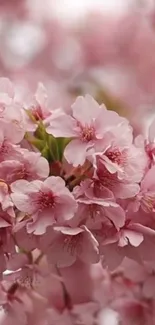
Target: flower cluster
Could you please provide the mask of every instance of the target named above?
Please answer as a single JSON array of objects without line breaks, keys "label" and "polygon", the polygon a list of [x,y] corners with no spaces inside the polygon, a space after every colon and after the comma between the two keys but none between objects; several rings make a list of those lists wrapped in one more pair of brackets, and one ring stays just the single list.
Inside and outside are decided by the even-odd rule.
[{"label": "flower cluster", "polygon": [[17,99],[13,84],[7,79],[1,77],[0,82],[0,277],[0,299],[1,303],[0,324],[32,325],[30,324],[49,325],[57,323],[71,325],[112,324],[149,324],[155,324],[155,316],[153,307],[155,303],[154,249],[155,243],[155,121],[150,126],[147,138],[141,135],[134,138],[132,128],[127,119],[99,104],[89,95],[77,98],[68,110],[62,108],[52,109],[44,86],[40,83],[30,105],[27,105]]}]

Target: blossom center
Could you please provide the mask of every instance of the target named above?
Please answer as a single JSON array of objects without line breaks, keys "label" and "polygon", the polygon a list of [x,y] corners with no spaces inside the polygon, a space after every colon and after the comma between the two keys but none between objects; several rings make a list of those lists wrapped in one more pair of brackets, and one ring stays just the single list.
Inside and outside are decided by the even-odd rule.
[{"label": "blossom center", "polygon": [[145,147],[146,152],[150,159],[153,160],[153,159],[155,155],[155,144],[153,143],[148,143],[150,144],[146,144]]},{"label": "blossom center", "polygon": [[8,150],[10,149],[8,143],[7,145],[7,141],[4,140],[3,144],[1,146],[0,151],[2,154],[6,154],[10,151]]},{"label": "blossom center", "polygon": [[37,202],[39,206],[39,208],[41,211],[46,208],[52,208],[55,204],[55,197],[52,191],[47,191],[49,192],[40,192]]},{"label": "blossom center", "polygon": [[149,194],[147,194],[147,193],[143,195],[141,202],[141,206],[143,210],[147,213],[154,212],[155,210],[155,193],[151,194],[153,195]]},{"label": "blossom center", "polygon": [[80,125],[80,132],[81,138],[83,142],[87,142],[91,141],[95,139],[95,130],[93,126],[84,126],[84,127]]},{"label": "blossom center", "polygon": [[38,106],[35,107],[35,106],[31,108],[31,112],[36,121],[43,120],[44,118],[44,116],[41,108],[39,104]]},{"label": "blossom center", "polygon": [[82,238],[81,234],[79,234],[75,236],[69,236],[68,234],[64,240],[64,247],[71,256],[74,256],[74,254],[78,254],[79,252],[79,255],[82,250],[82,247],[81,242]]},{"label": "blossom center", "polygon": [[106,151],[106,155],[113,163],[117,163],[118,165],[125,164],[126,160],[126,154],[125,150],[122,152],[121,152],[117,149],[109,149]]},{"label": "blossom center", "polygon": [[16,175],[13,175],[17,178],[15,179],[28,179],[29,175],[29,173],[27,169],[26,170],[25,166],[21,166],[20,168],[16,170],[14,174]]},{"label": "blossom center", "polygon": [[102,163],[98,165],[97,175],[102,185],[102,186],[106,187],[110,189],[115,185],[119,182],[118,181],[117,174],[116,173],[112,174],[107,170],[105,166]]}]

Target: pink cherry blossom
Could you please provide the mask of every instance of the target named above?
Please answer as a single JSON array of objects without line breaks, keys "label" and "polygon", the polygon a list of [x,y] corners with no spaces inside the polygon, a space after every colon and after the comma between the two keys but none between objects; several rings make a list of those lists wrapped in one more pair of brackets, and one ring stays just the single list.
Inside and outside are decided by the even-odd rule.
[{"label": "pink cherry blossom", "polygon": [[49,309],[47,313],[47,320],[48,320],[50,321],[46,324],[50,324],[51,319],[56,323],[60,325],[72,325],[73,318],[70,314],[68,310],[66,309],[62,312],[61,313],[56,309]]},{"label": "pink cherry blossom", "polygon": [[10,196],[9,189],[6,183],[2,182],[0,182],[0,202],[2,210],[8,212],[6,213],[13,217],[15,216],[14,210],[13,209],[14,205],[12,201]]},{"label": "pink cherry blossom", "polygon": [[[0,81],[0,121],[1,129],[4,130],[5,137],[11,142],[14,143],[19,143],[23,138],[25,133],[25,129],[24,116],[20,104],[16,102],[15,97],[13,86],[9,80],[4,78],[3,77]],[[11,125],[11,130],[10,128]]]},{"label": "pink cherry blossom", "polygon": [[[91,229],[96,228],[100,228],[102,224],[106,223],[106,218],[118,229],[124,225],[125,221],[125,215],[124,211],[115,201],[113,197],[109,197],[109,195],[105,196],[106,192],[102,187],[98,189],[94,182],[88,180],[83,182],[82,186],[79,188],[75,188],[75,195],[76,199],[79,204],[79,207],[77,212],[76,217],[78,224],[85,223],[88,228]],[[73,222],[75,222],[74,220],[73,218]]]},{"label": "pink cherry blossom", "polygon": [[[102,267],[101,263],[93,264],[86,263],[86,262],[79,259],[77,259],[76,262],[69,267],[62,268],[60,269],[60,273],[64,282],[66,289],[69,294],[74,305],[77,304],[87,303],[93,300],[94,300],[94,289],[100,282],[103,277],[104,271]],[[75,287],[74,283],[75,284],[76,282],[77,286]]]},{"label": "pink cherry blossom", "polygon": [[5,78],[0,78],[0,98],[1,108],[1,112],[2,114],[5,110],[5,105],[7,105],[11,103],[14,98],[15,94],[14,89],[14,87],[12,83],[9,79]]},{"label": "pink cherry blossom", "polygon": [[31,180],[40,179],[45,179],[49,174],[49,166],[48,161],[37,152],[31,152],[25,149],[22,149],[18,152],[20,152],[20,156],[18,160],[6,160],[0,163],[0,178],[1,178],[6,181],[7,184],[10,184],[17,180],[21,179],[25,179],[31,181]]},{"label": "pink cherry blossom", "polygon": [[59,104],[57,107],[57,100],[55,104],[54,98],[49,101],[48,95],[46,89],[42,83],[39,83],[34,97],[29,99],[30,100],[26,100],[26,104],[24,106],[25,111],[24,112],[24,119],[26,126],[27,131],[32,132],[34,132],[37,128],[40,122],[41,122],[47,127],[49,126],[51,119],[52,119],[58,116],[64,112],[60,109],[59,108]]},{"label": "pink cherry blossom", "polygon": [[155,294],[154,285],[155,281],[155,277],[153,273],[152,275],[150,274],[144,283],[143,288],[143,295],[148,299],[153,298],[154,300]]},{"label": "pink cherry blossom", "polygon": [[153,165],[154,165],[155,147],[155,120],[154,118],[150,125],[147,131],[147,136],[145,137],[144,135],[140,135],[136,137],[135,142],[136,146],[145,150],[146,153],[148,158],[148,168]]},{"label": "pink cherry blossom", "polygon": [[55,231],[59,234],[54,238],[54,241],[49,247],[47,251],[49,263],[56,265],[59,267],[64,267],[72,265],[76,261],[77,257],[86,263],[98,263],[99,259],[98,243],[95,238],[89,230],[84,226],[75,228],[63,227],[54,227]]},{"label": "pink cherry blossom", "polygon": [[142,265],[130,260],[128,260],[123,263],[124,273],[125,277],[137,283],[141,283],[140,284],[142,287],[142,295],[147,299],[155,298],[154,297],[155,293],[154,286],[155,277],[154,276],[154,263],[150,262],[144,262],[144,264]]},{"label": "pink cherry blossom", "polygon": [[98,304],[94,302],[90,302],[88,303],[77,305],[75,305],[73,311],[73,315],[76,316],[77,321],[78,321],[85,324],[86,325],[93,325],[95,319],[95,315],[98,311]]},{"label": "pink cherry blossom", "polygon": [[[14,103],[12,104],[6,108],[3,116],[0,120],[0,124],[3,131],[4,130],[5,135],[7,139],[11,142],[15,144],[20,142],[24,137],[25,133],[25,125],[23,111],[22,113],[20,104]],[[11,125],[11,129],[10,127]]]},{"label": "pink cherry blossom", "polygon": [[[45,299],[38,294],[33,291],[24,290],[16,283],[15,283],[9,287],[7,282],[3,282],[2,290],[3,294],[2,311],[3,311],[1,315],[1,321],[3,321],[3,324],[10,325],[12,321],[19,325],[22,325],[31,324],[36,320],[39,325],[39,318],[43,316],[44,315],[45,307],[47,306],[46,299]],[[37,311],[37,307],[41,311],[37,313],[36,317],[34,317],[33,311]]]},{"label": "pink cherry blossom", "polygon": [[36,234],[42,234],[46,231],[46,227],[52,225],[56,223],[61,223],[72,218],[76,210],[77,206],[75,201],[72,195],[69,191],[65,186],[65,182],[59,177],[51,176],[43,182],[38,180],[30,182],[24,180],[20,180],[15,182],[11,184],[11,188],[12,192],[11,197],[15,205],[20,211],[25,213],[31,216],[30,219],[31,222],[28,222],[27,227],[29,233],[33,232]]},{"label": "pink cherry blossom", "polygon": [[139,187],[138,183],[130,181],[127,179],[119,179],[117,173],[118,172],[112,173],[110,173],[105,166],[105,165],[102,161],[102,155],[96,155],[95,170],[95,178],[105,187],[109,189],[113,193],[116,198],[120,198],[123,199],[133,197],[139,192]]},{"label": "pink cherry blossom", "polygon": [[144,150],[136,147],[133,143],[133,139],[132,132],[131,128],[124,124],[123,124],[107,133],[107,135],[104,140],[104,147],[102,143],[101,149],[101,153],[97,153],[97,156],[99,156],[102,163],[111,174],[117,173],[118,179],[122,180],[126,180],[129,182],[139,182],[142,178],[146,169],[147,165],[147,157]]},{"label": "pink cherry blossom", "polygon": [[18,222],[20,221],[17,218],[17,222],[13,229],[14,230],[14,234],[15,242],[17,243],[18,247],[20,247],[25,251],[31,252],[32,251],[37,247],[38,247],[38,236],[36,236],[32,233],[29,234],[27,231],[25,224],[25,222],[24,221],[24,225]]},{"label": "pink cherry blossom", "polygon": [[100,232],[100,251],[102,252],[103,256],[103,265],[105,266],[107,265],[109,269],[113,270],[115,269],[121,264],[125,257],[135,260],[141,263],[142,259],[141,250],[141,245],[144,245],[145,249],[147,248],[147,242],[145,242],[145,237],[146,235],[151,238],[151,237],[155,238],[155,231],[153,231],[153,235],[149,228],[145,227],[141,227],[141,225],[132,223],[126,223],[126,224],[119,232],[111,234],[111,238],[108,238],[111,240],[104,239],[103,235],[105,231],[104,228]]},{"label": "pink cherry blossom", "polygon": [[134,323],[135,325],[139,325],[139,324],[143,325],[148,324],[150,323],[146,322],[148,317],[150,314],[150,310],[149,305],[145,301],[132,297],[128,297],[125,299],[124,300],[122,296],[120,299],[116,300],[116,302],[114,302],[113,306],[115,310],[118,310],[120,317],[120,321],[124,324],[130,325]]},{"label": "pink cherry blossom", "polygon": [[[2,208],[0,208],[0,228],[5,228],[9,227],[11,231],[11,227],[13,223],[14,219],[13,220],[14,214],[14,210],[13,213],[11,209],[11,216],[5,211],[2,210]],[[12,216],[13,214],[13,218]]]},{"label": "pink cherry blossom", "polygon": [[155,170],[155,166],[154,166],[150,169],[149,169],[141,183],[140,191],[138,195],[129,203],[129,208],[136,212],[137,211],[141,208],[144,212],[149,213],[155,212],[155,184],[154,180]]},{"label": "pink cherry blossom", "polygon": [[1,241],[0,250],[0,277],[2,277],[2,274],[5,270],[6,272],[7,261],[7,257],[10,253],[11,254],[15,253],[15,245],[13,239],[11,235],[11,224],[9,218],[7,220],[7,215],[2,212],[0,212],[0,243]]},{"label": "pink cherry blossom", "polygon": [[[72,106],[72,116],[63,113],[51,119],[49,128],[47,126],[47,132],[54,135],[56,137],[68,137],[73,139],[67,146],[65,150],[64,155],[67,161],[75,166],[82,165],[93,150],[94,151],[97,146],[103,138],[105,132],[111,128],[125,121],[125,119],[121,118],[114,112],[107,111],[103,105],[99,106],[97,102],[90,96],[86,95],[85,97],[78,97],[75,102]],[[78,155],[75,154],[78,152]]]},{"label": "pink cherry blossom", "polygon": [[27,130],[32,131],[32,132],[36,130],[37,126],[37,122],[45,120],[49,115],[50,117],[50,111],[48,107],[48,96],[45,88],[43,84],[41,83],[39,83],[34,97],[31,101],[25,104],[26,108],[25,112],[25,116],[26,126]]},{"label": "pink cherry blossom", "polygon": [[6,139],[5,134],[3,130],[0,130],[0,162],[4,160],[17,159],[15,158],[19,159],[20,155],[21,155],[19,149],[20,148],[16,145],[15,145],[10,141]]},{"label": "pink cherry blossom", "polygon": [[31,111],[35,119],[38,120],[40,119],[41,120],[45,119],[50,113],[48,108],[47,107],[47,102],[48,96],[45,88],[43,84],[41,83],[39,83],[35,94],[34,100],[34,104],[31,109]]}]

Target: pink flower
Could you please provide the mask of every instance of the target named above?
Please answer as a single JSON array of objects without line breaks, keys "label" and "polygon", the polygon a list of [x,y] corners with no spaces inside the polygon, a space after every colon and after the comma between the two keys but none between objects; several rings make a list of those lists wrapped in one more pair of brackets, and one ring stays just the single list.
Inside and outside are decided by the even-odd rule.
[{"label": "pink flower", "polygon": [[5,160],[18,159],[21,155],[19,149],[20,148],[16,145],[12,144],[12,142],[7,140],[6,138],[3,130],[0,130],[0,162]]},{"label": "pink flower", "polygon": [[66,267],[72,265],[76,260],[78,258],[86,263],[97,263],[99,260],[98,242],[92,234],[87,228],[86,226],[82,226],[77,228],[61,227],[54,227],[54,229],[57,233],[47,251],[47,255],[49,263],[56,265],[59,267]]},{"label": "pink flower", "polygon": [[118,246],[120,247],[124,247],[130,244],[135,247],[138,247],[142,242],[144,238],[143,239],[143,234],[139,232],[135,231],[133,224],[131,229],[130,226],[120,230],[119,237]]},{"label": "pink flower", "polygon": [[34,132],[37,128],[40,122],[42,121],[45,126],[48,127],[50,123],[51,119],[52,119],[58,116],[56,115],[62,114],[62,110],[58,108],[56,108],[60,106],[55,106],[58,100],[55,103],[54,99],[49,102],[47,92],[43,84],[38,82],[38,86],[35,94],[34,97],[27,101],[25,105],[25,114],[24,118],[26,126],[26,130],[30,132]]},{"label": "pink flower", "polygon": [[38,294],[33,290],[28,290],[22,287],[15,283],[9,286],[9,282],[3,281],[1,290],[1,294],[3,298],[1,305],[2,305],[2,308],[0,316],[0,321],[2,321],[4,325],[11,325],[13,320],[13,323],[18,325],[37,324],[44,324],[40,320],[45,317],[44,311],[47,306],[47,302],[45,298],[44,298]]},{"label": "pink flower", "polygon": [[77,208],[77,204],[72,195],[69,191],[65,186],[65,182],[59,177],[51,176],[43,182],[38,180],[30,182],[25,180],[21,180],[14,182],[11,186],[12,193],[11,197],[15,205],[19,211],[24,212],[30,216],[30,221],[27,225],[28,232],[34,232],[34,234],[43,234],[46,230],[47,227],[56,223],[63,223],[68,220],[72,218]]},{"label": "pink flower", "polygon": [[73,309],[73,314],[75,318],[76,315],[77,322],[82,323],[86,325],[93,325],[95,321],[96,316],[95,318],[97,311],[98,313],[98,304],[94,302],[91,302],[83,304],[75,305]]},{"label": "pink flower", "polygon": [[137,136],[135,140],[135,142],[136,146],[142,148],[146,152],[148,160],[147,166],[148,168],[153,165],[154,165],[155,161],[155,118],[150,125],[148,129],[148,134],[146,138],[142,135]]},{"label": "pink flower", "polygon": [[[117,299],[117,297],[113,304],[113,308],[119,312],[119,319],[122,324],[129,325],[133,325],[131,324],[138,325],[146,325],[153,324],[152,312],[148,302],[144,300],[139,297],[135,297],[130,295],[125,296],[127,297],[121,297]],[[147,322],[148,318],[150,320]]]},{"label": "pink flower", "polygon": [[8,212],[6,213],[12,217],[15,217],[15,214],[13,209],[14,205],[12,201],[10,196],[9,189],[6,183],[2,182],[0,182],[0,202],[2,210]]},{"label": "pink flower", "polygon": [[146,169],[148,163],[146,154],[144,150],[140,148],[138,148],[133,144],[133,140],[132,131],[131,127],[124,123],[110,131],[105,135],[103,144],[101,146],[99,152],[94,155],[94,166],[95,164],[95,156],[99,157],[102,163],[111,174],[117,173],[117,177],[121,180],[125,180],[129,182],[138,183],[142,178]]},{"label": "pink flower", "polygon": [[124,199],[128,198],[133,197],[139,192],[139,185],[135,182],[130,181],[127,179],[119,179],[118,176],[117,172],[111,173],[105,166],[105,165],[102,160],[102,155],[96,155],[95,169],[95,173],[94,177],[103,185],[101,186],[108,188],[113,193],[116,198]]},{"label": "pink flower", "polygon": [[[2,206],[4,210],[5,206],[5,202],[4,202],[0,208],[0,228],[5,228],[9,227],[11,231],[12,224],[13,225],[15,215],[13,210],[12,212],[13,209],[12,208],[11,210],[12,206],[7,209],[9,210],[7,211],[9,212],[2,210]],[[7,197],[6,200],[6,201],[8,201]],[[7,213],[10,212],[10,214]],[[9,203],[10,205],[10,200]],[[6,202],[6,204],[7,203],[9,202]],[[10,208],[10,211],[9,209]]]},{"label": "pink flower", "polygon": [[38,236],[36,236],[32,233],[28,233],[24,221],[24,225],[19,222],[18,218],[17,217],[17,222],[15,226],[13,227],[14,235],[15,240],[18,246],[18,247],[22,247],[23,250],[31,252],[33,250],[37,247],[38,247]]},{"label": "pink flower", "polygon": [[97,149],[97,147],[103,138],[106,131],[117,125],[126,121],[124,118],[119,117],[117,113],[111,111],[107,111],[103,104],[101,107],[89,94],[84,97],[78,97],[75,102],[72,106],[72,116],[63,113],[51,118],[50,125],[47,129],[47,132],[57,137],[63,137],[74,138],[70,142],[65,149],[64,155],[67,161],[75,166],[82,165],[85,161],[88,156]]},{"label": "pink flower", "polygon": [[7,279],[12,280],[12,277],[14,281],[17,273],[18,274],[18,269],[20,273],[21,272],[21,268],[23,268],[29,264],[28,256],[26,254],[18,252],[17,254],[17,252],[13,254],[9,254],[7,261],[7,270],[11,271],[17,271],[15,272],[14,273],[14,277],[10,271],[9,274],[5,274],[5,277],[3,278]]},{"label": "pink flower", "polygon": [[34,105],[32,105],[31,111],[36,120],[44,120],[50,113],[49,109],[47,107],[48,103],[47,98],[48,100],[48,96],[45,88],[43,84],[41,83],[39,83],[34,97]]},{"label": "pink flower", "polygon": [[[77,259],[76,262],[69,267],[62,268],[60,269],[60,273],[62,276],[65,286],[74,305],[89,302],[93,300],[94,300],[94,288],[96,287],[97,283],[100,283],[100,281],[103,276],[104,271],[103,270],[102,266],[100,263],[94,264],[90,264],[86,263],[79,259]],[[76,282],[77,286],[75,288],[75,284]]]},{"label": "pink flower", "polygon": [[37,152],[32,152],[25,149],[21,149],[19,152],[21,154],[18,160],[6,160],[0,163],[0,178],[6,181],[7,184],[10,184],[17,180],[21,179],[25,179],[29,181],[37,179],[43,179],[49,176],[49,165],[47,160],[43,157],[41,157],[41,154]]},{"label": "pink flower", "polygon": [[5,213],[1,211],[0,212],[0,277],[5,270],[6,272],[7,258],[8,256],[15,253],[15,245],[12,236],[11,230],[11,226],[12,226],[8,215]]},{"label": "pink flower", "polygon": [[[152,230],[146,227],[141,227],[141,225],[132,223],[126,223],[126,225],[118,232],[113,234],[110,241],[105,238],[106,239],[102,241],[102,237],[101,236],[100,245],[100,250],[103,256],[103,266],[108,266],[110,270],[113,270],[117,268],[121,263],[124,260],[125,256],[136,261],[141,262],[141,255],[139,251],[139,248],[143,242],[145,238],[145,235],[151,236],[155,236],[155,231],[152,235]],[[104,228],[102,231],[104,232]]]},{"label": "pink flower", "polygon": [[[33,98],[29,104],[29,101],[26,105],[26,112],[25,116],[26,126],[27,130],[32,132],[36,130],[37,126],[37,122],[45,120],[49,115],[50,117],[50,111],[48,107],[48,98],[46,90],[42,83],[39,83],[35,94]],[[29,116],[30,114],[31,116],[31,117]]]},{"label": "pink flower", "polygon": [[101,187],[99,188],[92,180],[87,180],[82,183],[82,186],[77,187],[74,191],[76,200],[79,204],[78,210],[75,217],[71,223],[77,222],[79,226],[79,224],[84,223],[90,229],[96,229],[101,228],[102,224],[106,223],[106,218],[118,229],[124,225],[125,221],[125,213],[123,209],[116,203],[113,197],[109,195],[108,190]]},{"label": "pink flower", "polygon": [[116,198],[127,198],[135,196],[139,190],[139,183],[143,177],[147,167],[148,160],[145,152],[142,148],[138,148],[132,143],[133,141],[132,131],[130,127],[124,123],[106,133],[104,140],[101,145],[97,153],[95,153],[91,159],[93,163],[95,171],[94,172],[94,177],[100,181],[102,185],[106,187],[111,190]]},{"label": "pink flower", "polygon": [[155,287],[154,285],[155,281],[155,277],[154,273],[155,269],[154,261],[144,262],[143,264],[139,264],[133,261],[129,260],[125,261],[124,261],[123,265],[124,271],[124,275],[129,279],[130,279],[136,283],[140,283],[140,284],[142,288],[142,295],[147,299],[154,299],[155,297]]},{"label": "pink flower", "polygon": [[[53,309],[48,309],[47,316],[46,315],[48,322],[47,324],[50,324],[51,322],[51,320],[54,324],[63,325],[72,325],[73,318],[70,314],[69,310],[68,309],[64,309],[63,312],[59,312],[59,310],[52,308]],[[40,324],[43,325],[45,324]]]},{"label": "pink flower", "polygon": [[145,281],[143,285],[143,294],[146,299],[154,299],[155,297],[155,278],[154,271],[153,269],[152,274],[148,275],[148,276]]},{"label": "pink flower", "polygon": [[1,115],[5,110],[5,106],[11,104],[13,99],[14,99],[15,94],[14,89],[14,87],[12,83],[9,79],[5,78],[0,78],[0,109]]},{"label": "pink flower", "polygon": [[155,179],[154,181],[155,173],[155,166],[154,166],[150,169],[149,169],[141,183],[140,190],[140,191],[136,197],[130,202],[128,208],[132,211],[137,212],[140,208],[146,213],[154,213],[155,211]]},{"label": "pink flower", "polygon": [[0,118],[0,125],[4,133],[7,140],[15,144],[20,142],[24,137],[26,131],[25,128],[24,116],[22,111],[21,109],[21,105],[16,103],[14,103],[9,106],[6,107],[4,114],[2,118]]},{"label": "pink flower", "polygon": [[5,136],[10,142],[15,143],[19,143],[23,138],[25,133],[25,129],[24,116],[21,108],[21,104],[17,103],[15,100],[15,95],[12,83],[7,79],[5,78],[1,78],[0,81],[0,124],[1,128],[4,132]]}]

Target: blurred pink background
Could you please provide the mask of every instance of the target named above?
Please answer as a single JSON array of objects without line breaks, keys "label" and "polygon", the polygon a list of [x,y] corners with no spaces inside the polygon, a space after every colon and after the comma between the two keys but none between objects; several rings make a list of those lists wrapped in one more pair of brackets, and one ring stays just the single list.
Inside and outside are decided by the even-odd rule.
[{"label": "blurred pink background", "polygon": [[[77,1],[67,0],[0,0],[0,76],[10,77],[18,87],[20,97],[27,97],[27,93],[35,90],[39,81],[43,82],[47,89],[54,107],[61,106],[63,96],[63,103],[67,106],[77,94],[90,93],[98,100],[105,103],[108,108],[116,110],[123,115],[127,115],[137,132],[144,126],[154,112],[155,96],[155,58],[153,54],[155,50],[155,5],[153,0],[81,0]],[[134,119],[132,113],[134,109]]]}]

